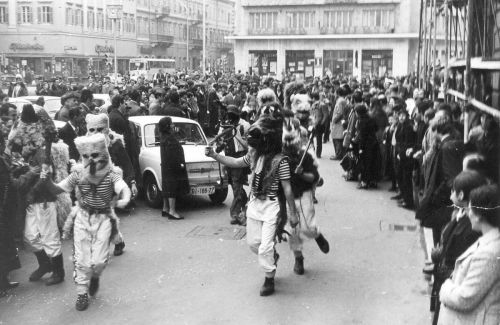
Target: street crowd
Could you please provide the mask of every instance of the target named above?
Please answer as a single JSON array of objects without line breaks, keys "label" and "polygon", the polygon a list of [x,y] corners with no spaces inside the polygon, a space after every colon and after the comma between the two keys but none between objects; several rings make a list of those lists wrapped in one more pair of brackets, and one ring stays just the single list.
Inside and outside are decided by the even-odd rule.
[{"label": "street crowd", "polygon": [[[149,81],[143,77],[133,80],[126,76],[120,85],[114,85],[109,77],[99,78],[91,76],[86,84],[68,85],[60,78],[39,84],[38,96],[61,96],[61,108],[54,118],[67,123],[58,131],[43,108],[43,97],[35,105],[25,104],[19,117],[7,98],[24,95],[22,77],[6,94],[2,94],[0,148],[2,153],[0,175],[0,288],[3,292],[18,284],[8,280],[8,272],[20,267],[16,246],[23,240],[35,254],[40,267],[29,277],[36,282],[49,272],[48,285],[60,283],[65,277],[60,239],[73,236],[75,244],[75,280],[78,295],[76,309],[85,310],[99,286],[99,277],[107,264],[110,243],[115,244],[114,255],[120,256],[126,246],[114,208],[131,209],[141,184],[138,136],[127,117],[141,115],[162,115],[160,122],[164,192],[163,216],[175,220],[183,219],[175,209],[175,200],[188,187],[182,147],[176,139],[171,117],[184,117],[198,121],[209,137],[215,137],[216,148],[207,147],[206,154],[228,167],[234,199],[229,210],[231,225],[246,225],[248,242],[266,276],[259,295],[266,296],[274,293],[274,281],[279,255],[275,247],[276,241],[286,237],[295,256],[294,273],[304,274],[303,239],[314,239],[323,253],[329,253],[329,243],[320,230],[315,212],[316,192],[324,181],[320,172],[332,163],[322,160],[323,146],[331,143],[336,154],[328,159],[338,161],[345,171],[344,180],[356,182],[360,191],[378,189],[383,182],[389,182],[394,199],[401,208],[413,210],[426,235],[426,261],[422,261],[424,272],[432,276],[433,285],[430,305],[434,324],[498,324],[500,319],[500,193],[498,189],[500,132],[498,121],[470,105],[462,105],[418,88],[414,77],[357,80],[343,77],[301,80],[289,75],[280,80],[241,73],[184,74],[168,75],[159,72]],[[110,94],[110,106],[95,107],[94,94]],[[464,112],[468,114],[468,138],[464,140]],[[250,192],[246,193],[244,184],[249,184]]]}]

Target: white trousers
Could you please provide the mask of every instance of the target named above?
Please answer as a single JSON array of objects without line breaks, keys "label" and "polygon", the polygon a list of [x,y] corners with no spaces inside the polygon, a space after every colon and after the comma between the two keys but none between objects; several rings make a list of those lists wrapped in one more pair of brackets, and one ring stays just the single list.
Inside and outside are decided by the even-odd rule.
[{"label": "white trousers", "polygon": [[108,214],[94,214],[90,215],[86,210],[80,208],[75,219],[74,230],[74,261],[75,265],[74,278],[77,288],[77,294],[83,294],[88,293],[89,284],[92,277],[99,277],[108,263],[111,231],[112,227]]},{"label": "white trousers", "polygon": [[302,251],[303,247],[303,241],[304,237],[312,239],[316,238],[320,234],[319,229],[316,222],[315,211],[313,199],[313,194],[312,190],[308,190],[303,193],[303,195],[295,199],[295,204],[300,216],[299,223],[295,229],[292,229],[288,224],[287,230],[291,235],[289,238],[289,243],[291,251]]},{"label": "white trousers", "polygon": [[44,203],[34,203],[29,205],[26,210],[24,237],[24,241],[30,246],[33,251],[39,251],[44,250],[48,256],[52,258],[62,254],[62,249],[59,229],[57,223],[57,215],[56,202],[48,202]]},{"label": "white trousers", "polygon": [[249,203],[247,209],[247,224],[246,228],[247,232],[247,242],[252,252],[258,255],[258,262],[262,269],[267,273],[273,273],[276,269],[274,253],[275,242],[277,226],[277,221],[279,210],[279,204],[277,200],[273,201],[268,199],[264,200],[261,200],[253,198]]}]

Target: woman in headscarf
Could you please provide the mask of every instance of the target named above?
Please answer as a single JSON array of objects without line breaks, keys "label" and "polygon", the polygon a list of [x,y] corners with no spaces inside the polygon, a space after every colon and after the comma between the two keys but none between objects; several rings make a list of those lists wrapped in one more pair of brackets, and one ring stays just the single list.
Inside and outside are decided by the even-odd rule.
[{"label": "woman in headscarf", "polygon": [[167,217],[173,220],[180,220],[184,218],[176,212],[176,198],[181,195],[187,194],[189,190],[189,185],[186,168],[183,148],[175,136],[174,126],[171,118],[167,116],[159,120],[160,142],[161,171],[162,177],[162,185],[163,203],[162,216]]}]

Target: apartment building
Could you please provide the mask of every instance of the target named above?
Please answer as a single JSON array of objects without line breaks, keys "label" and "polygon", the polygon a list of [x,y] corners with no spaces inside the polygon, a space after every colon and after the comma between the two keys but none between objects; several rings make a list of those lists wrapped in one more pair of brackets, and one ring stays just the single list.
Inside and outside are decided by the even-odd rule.
[{"label": "apartment building", "polygon": [[[0,0],[0,53],[2,72],[13,73],[22,73],[28,68],[36,75],[52,76],[56,75],[77,76],[85,76],[92,71],[101,73],[107,69],[106,58],[113,57],[116,51],[119,72],[127,72],[129,59],[143,56],[175,59],[177,68],[185,68],[198,69],[201,61],[203,14],[203,0]],[[228,64],[228,58],[232,56],[232,44],[224,38],[233,33],[234,15],[234,2],[230,0],[206,0],[207,61],[214,67],[223,63]],[[122,5],[122,14],[113,31],[113,22],[108,15],[108,5]],[[114,34],[117,38],[116,49],[114,43]]]}]

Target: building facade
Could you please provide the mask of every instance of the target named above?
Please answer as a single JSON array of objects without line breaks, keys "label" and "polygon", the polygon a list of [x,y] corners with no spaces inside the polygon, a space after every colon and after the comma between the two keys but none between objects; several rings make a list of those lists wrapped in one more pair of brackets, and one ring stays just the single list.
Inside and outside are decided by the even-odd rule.
[{"label": "building facade", "polygon": [[[312,0],[308,1],[296,0],[236,0],[236,16],[239,22],[236,26],[235,35],[229,38],[235,41],[235,69],[261,75],[270,75],[280,78],[289,73],[303,77],[344,76],[366,77],[399,76],[405,75],[415,70],[418,50],[420,1],[412,0]],[[439,43],[438,52],[444,52],[444,45]]]},{"label": "building facade", "polygon": [[[138,57],[175,58],[177,68],[197,69],[201,62],[203,15],[203,0],[0,0],[0,54],[3,73],[25,73],[30,70],[32,74],[48,77],[57,75],[66,76],[86,76],[91,72],[104,73],[111,69],[112,58],[116,52],[118,63],[118,71],[123,73],[128,71],[128,59]],[[214,66],[218,63],[228,63],[228,57],[232,56],[232,45],[224,38],[233,33],[234,15],[234,2],[229,0],[213,0],[206,3],[207,61]],[[108,15],[108,5],[122,5],[122,13],[115,26]],[[113,41],[116,34],[116,49]]]}]

